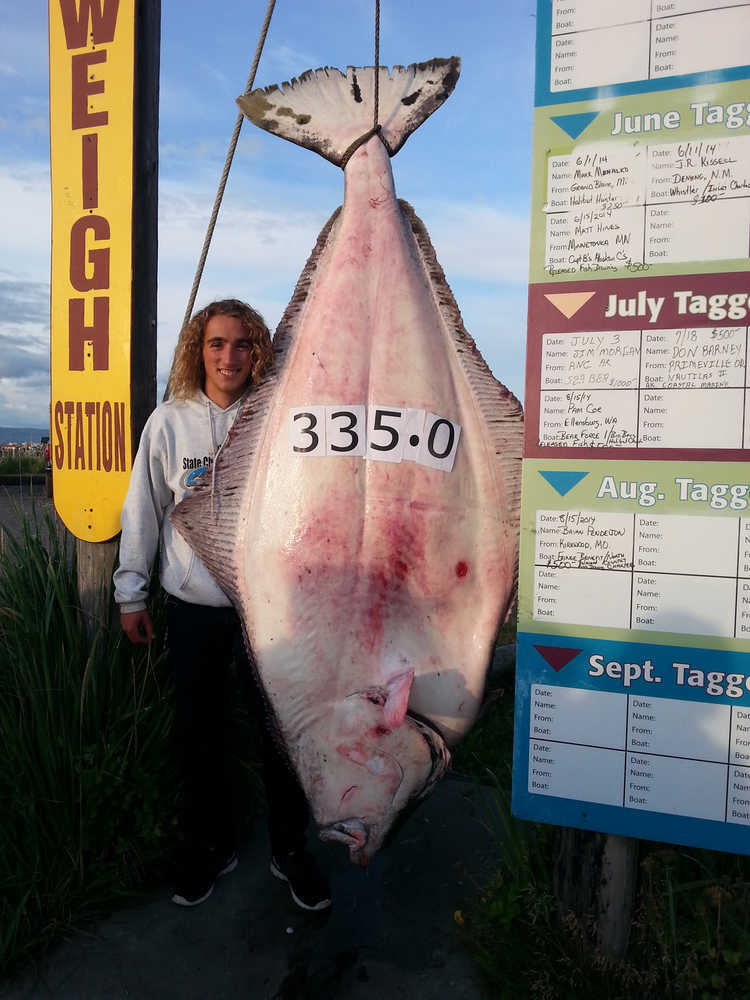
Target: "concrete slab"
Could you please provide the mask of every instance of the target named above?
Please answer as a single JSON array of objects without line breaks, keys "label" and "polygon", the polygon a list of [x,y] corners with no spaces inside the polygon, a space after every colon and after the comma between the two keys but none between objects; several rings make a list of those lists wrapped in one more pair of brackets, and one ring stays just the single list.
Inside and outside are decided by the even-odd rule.
[{"label": "concrete slab", "polygon": [[190,910],[170,903],[166,888],[147,902],[116,913],[92,928],[76,932],[0,991],[3,1000],[122,1000],[234,1000],[239,997],[267,1000],[375,1000],[404,997],[413,1000],[479,1000],[484,995],[472,962],[459,940],[453,913],[475,894],[493,856],[491,837],[483,822],[487,791],[455,776],[448,776],[406,822],[390,846],[383,849],[365,871],[349,865],[345,851],[338,845],[310,844],[321,864],[331,875],[334,905],[326,915],[306,915],[292,904],[286,885],[269,875],[267,835],[260,821],[242,849],[239,868],[219,882],[208,901]]}]

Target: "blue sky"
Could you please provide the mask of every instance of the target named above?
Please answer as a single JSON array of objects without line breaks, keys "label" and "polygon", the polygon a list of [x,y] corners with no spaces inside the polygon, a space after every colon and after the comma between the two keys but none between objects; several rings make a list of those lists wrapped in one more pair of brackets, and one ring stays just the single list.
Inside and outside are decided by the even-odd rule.
[{"label": "blue sky", "polygon": [[[498,379],[522,396],[526,318],[535,0],[475,0],[471,3],[381,0],[380,62],[388,66],[453,55],[462,57],[462,73],[452,97],[409,140],[392,162],[397,193],[411,203],[427,227],[467,326]],[[160,127],[158,390],[161,397],[237,111],[233,99],[244,90],[267,0],[162,0]],[[0,0],[0,202],[3,206],[0,242],[0,425],[46,427],[49,401],[49,271],[50,237],[47,4]],[[232,294],[252,302],[273,329],[279,320],[318,232],[343,197],[343,172],[312,153],[270,136],[245,122],[196,304]],[[254,85],[277,84],[309,68],[373,64],[373,0],[278,0]]]}]

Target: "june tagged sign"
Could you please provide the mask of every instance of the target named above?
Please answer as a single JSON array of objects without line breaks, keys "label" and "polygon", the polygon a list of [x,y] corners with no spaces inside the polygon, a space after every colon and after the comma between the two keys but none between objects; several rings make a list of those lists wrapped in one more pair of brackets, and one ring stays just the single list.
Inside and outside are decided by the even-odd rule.
[{"label": "june tagged sign", "polygon": [[51,304],[51,451],[56,509],[71,533],[92,543],[111,539],[119,530],[119,516],[128,483],[131,464],[131,418],[130,407],[135,15],[135,0],[49,0],[52,223]]}]

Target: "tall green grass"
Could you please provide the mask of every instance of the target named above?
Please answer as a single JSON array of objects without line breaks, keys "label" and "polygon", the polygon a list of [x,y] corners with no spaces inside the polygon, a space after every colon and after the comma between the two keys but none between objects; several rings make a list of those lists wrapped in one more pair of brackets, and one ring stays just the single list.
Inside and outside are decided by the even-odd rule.
[{"label": "tall green grass", "polygon": [[6,456],[0,459],[0,475],[36,474],[44,472],[45,464],[44,457],[36,455],[22,455],[20,456]]},{"label": "tall green grass", "polygon": [[[163,646],[158,640],[149,647],[132,648],[104,609],[103,619],[88,631],[78,605],[74,548],[48,519],[26,521],[19,539],[6,532],[5,552],[0,559],[0,971],[6,974],[70,925],[102,913],[148,878],[172,834],[176,787],[169,746],[172,707]],[[159,621],[156,635],[164,637],[164,628]]]}]

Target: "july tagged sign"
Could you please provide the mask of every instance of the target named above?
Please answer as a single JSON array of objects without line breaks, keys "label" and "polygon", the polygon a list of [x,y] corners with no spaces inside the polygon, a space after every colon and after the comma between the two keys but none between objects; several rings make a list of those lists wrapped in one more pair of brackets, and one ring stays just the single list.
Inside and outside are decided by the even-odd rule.
[{"label": "july tagged sign", "polygon": [[127,488],[131,463],[131,426],[130,403],[135,0],[49,0],[51,181],[52,197],[51,332],[51,451],[56,509],[69,530],[79,538],[94,542],[110,539],[119,531],[119,515]]}]

